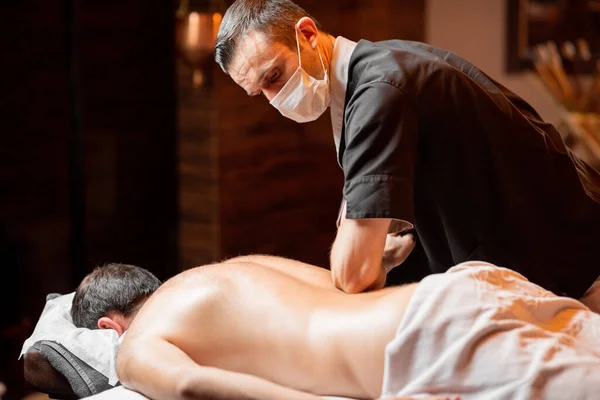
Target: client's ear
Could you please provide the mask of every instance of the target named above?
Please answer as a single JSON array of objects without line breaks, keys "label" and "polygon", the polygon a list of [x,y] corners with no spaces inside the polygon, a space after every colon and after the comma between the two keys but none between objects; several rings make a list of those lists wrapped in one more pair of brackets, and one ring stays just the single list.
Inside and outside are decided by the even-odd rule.
[{"label": "client's ear", "polygon": [[103,317],[99,319],[97,324],[99,329],[112,329],[116,331],[119,337],[121,337],[125,330],[125,326],[122,321],[119,321],[119,316],[115,316],[114,318],[108,317]]}]

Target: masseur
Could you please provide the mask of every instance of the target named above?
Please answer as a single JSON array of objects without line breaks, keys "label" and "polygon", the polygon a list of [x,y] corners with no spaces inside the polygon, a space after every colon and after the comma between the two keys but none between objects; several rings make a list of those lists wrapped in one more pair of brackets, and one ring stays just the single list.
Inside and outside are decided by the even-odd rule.
[{"label": "masseur", "polygon": [[116,372],[122,385],[154,399],[269,400],[308,400],[327,395],[366,399],[400,396],[460,395],[462,400],[497,399],[596,399],[600,390],[599,316],[574,299],[558,297],[527,281],[515,272],[481,263],[456,267],[444,274],[432,274],[419,283],[350,295],[335,288],[327,270],[290,260],[263,256],[247,256],[208,266],[191,269],[171,279],[150,295],[159,282],[142,268],[115,264],[95,270],[82,281],[74,296],[72,314],[74,323],[79,327],[114,329],[121,335],[127,331],[117,357]]},{"label": "masseur", "polygon": [[454,53],[421,43],[397,40],[373,43],[364,39],[356,43],[342,37],[333,37],[304,10],[288,0],[238,0],[226,11],[216,40],[215,59],[222,68],[249,96],[263,95],[282,115],[301,123],[315,120],[330,106],[334,140],[345,179],[341,217],[331,256],[331,272],[336,286],[352,294],[384,285],[386,271],[402,262],[414,244],[411,235],[392,237],[387,232],[401,230],[389,225],[391,221],[406,221],[405,226],[414,226],[418,242],[426,256],[422,274],[447,271],[452,265],[469,260],[483,260],[521,272],[529,279],[556,293],[580,298],[600,274],[598,243],[600,236],[600,175],[568,151],[555,128],[544,122],[530,105]]}]

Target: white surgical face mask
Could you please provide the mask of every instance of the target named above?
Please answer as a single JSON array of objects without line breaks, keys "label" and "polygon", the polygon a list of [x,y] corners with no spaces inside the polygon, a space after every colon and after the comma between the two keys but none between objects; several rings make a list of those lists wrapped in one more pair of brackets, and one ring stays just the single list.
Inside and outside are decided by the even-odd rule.
[{"label": "white surgical face mask", "polygon": [[302,123],[316,120],[329,106],[330,100],[328,73],[324,66],[320,51],[319,54],[324,73],[324,80],[318,80],[309,75],[301,66],[300,48],[298,38],[298,33],[296,29],[296,36],[298,49],[299,67],[274,98],[269,102],[284,116],[297,122]]}]

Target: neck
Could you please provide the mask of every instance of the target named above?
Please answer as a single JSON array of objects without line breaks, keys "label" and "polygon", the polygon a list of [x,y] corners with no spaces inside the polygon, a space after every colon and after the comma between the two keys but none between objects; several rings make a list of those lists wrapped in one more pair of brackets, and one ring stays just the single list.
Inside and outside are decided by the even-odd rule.
[{"label": "neck", "polygon": [[331,70],[330,66],[333,53],[334,43],[335,45],[335,39],[333,36],[323,32],[320,32],[321,35],[323,35],[323,39],[318,41],[319,50],[323,58],[323,61],[329,73]]}]

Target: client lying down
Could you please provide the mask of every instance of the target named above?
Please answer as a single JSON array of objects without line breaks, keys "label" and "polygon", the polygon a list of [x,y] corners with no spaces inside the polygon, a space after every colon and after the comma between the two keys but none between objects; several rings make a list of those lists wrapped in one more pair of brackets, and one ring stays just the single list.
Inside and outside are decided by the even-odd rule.
[{"label": "client lying down", "polygon": [[570,399],[597,398],[600,388],[600,317],[575,300],[556,296],[531,283],[516,272],[483,263],[464,263],[443,274],[431,275],[419,283],[353,295],[335,289],[329,271],[295,261],[265,256],[249,256],[188,270],[167,281],[151,295],[156,278],[141,268],[119,265],[95,270],[83,280],[75,295],[72,311],[74,322],[80,326],[116,329],[120,335],[127,331],[117,359],[117,373],[122,384],[153,399],[314,399],[319,394],[360,398],[459,395],[461,399]]}]

